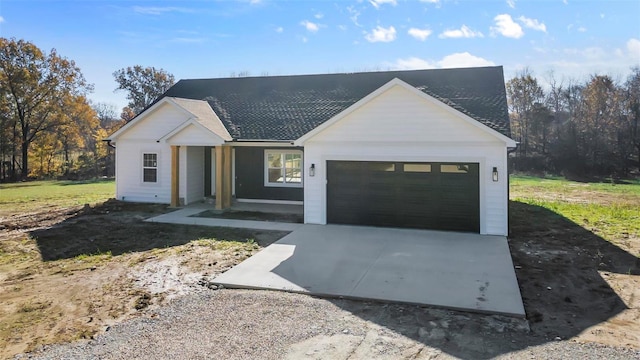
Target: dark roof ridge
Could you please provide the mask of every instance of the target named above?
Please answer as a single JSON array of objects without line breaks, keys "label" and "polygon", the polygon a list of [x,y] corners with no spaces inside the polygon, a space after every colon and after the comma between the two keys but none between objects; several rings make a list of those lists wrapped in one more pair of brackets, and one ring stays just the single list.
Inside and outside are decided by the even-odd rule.
[{"label": "dark roof ridge", "polygon": [[200,80],[204,81],[211,80],[224,80],[247,79],[262,79],[266,78],[270,79],[277,78],[287,78],[308,77],[321,76],[344,75],[374,74],[387,73],[405,73],[431,71],[443,71],[450,70],[454,71],[458,70],[473,69],[503,68],[502,64],[492,66],[468,67],[446,68],[416,69],[377,70],[367,71],[341,72],[313,73],[290,74],[268,75],[233,76],[221,77],[193,78],[183,78],[178,81],[196,81]]}]

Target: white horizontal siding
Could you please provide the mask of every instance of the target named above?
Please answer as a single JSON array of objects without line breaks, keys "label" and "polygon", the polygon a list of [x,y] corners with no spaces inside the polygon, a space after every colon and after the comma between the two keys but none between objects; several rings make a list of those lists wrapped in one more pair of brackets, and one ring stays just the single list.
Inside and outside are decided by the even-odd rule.
[{"label": "white horizontal siding", "polygon": [[[401,87],[394,87],[305,142],[304,163],[307,168],[315,163],[316,175],[310,178],[305,171],[304,207],[305,223],[326,224],[326,162],[330,160],[441,162],[469,162],[480,163],[480,232],[484,234],[507,235],[506,147],[505,143],[464,120],[431,104]],[[492,182],[492,167],[498,167],[499,182]]]},{"label": "white horizontal siding", "polygon": [[[157,143],[154,141],[131,141],[123,140],[118,142],[116,149],[116,198],[119,200],[139,202],[164,203],[170,203],[170,190],[171,158],[170,147],[165,144]],[[154,153],[158,154],[158,170],[156,183],[143,183],[143,153]]]},{"label": "white horizontal siding", "polygon": [[156,141],[175,129],[181,124],[185,122],[188,118],[186,114],[170,104],[165,103],[148,116],[142,119],[133,126],[118,137],[116,144],[126,140],[151,140]]},{"label": "white horizontal siding", "polygon": [[[428,141],[439,142],[499,142],[495,137],[470,124],[464,119],[452,116],[450,112],[432,104],[410,92],[401,86],[395,86],[363,106],[352,112],[345,118],[326,129],[321,134],[322,141],[367,142],[386,142],[390,141],[411,142],[424,142]],[[317,136],[312,140],[319,140]]]}]

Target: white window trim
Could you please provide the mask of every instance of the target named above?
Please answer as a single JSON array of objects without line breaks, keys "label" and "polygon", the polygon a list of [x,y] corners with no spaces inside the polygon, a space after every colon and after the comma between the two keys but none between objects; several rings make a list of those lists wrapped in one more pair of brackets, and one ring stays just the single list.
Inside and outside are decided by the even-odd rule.
[{"label": "white window trim", "polygon": [[[304,171],[304,158],[302,150],[294,150],[272,149],[265,149],[264,154],[264,164],[263,168],[264,178],[264,187],[280,187],[301,188],[303,187]],[[269,182],[269,170],[268,155],[270,154],[280,154],[284,155],[289,154],[296,154],[301,156],[301,179],[300,183],[275,183]],[[284,157],[282,160],[284,165]]]},{"label": "white window trim", "polygon": [[[159,152],[151,151],[143,151],[141,155],[141,160],[142,164],[141,169],[141,183],[145,185],[156,185],[160,183],[160,176],[159,169],[160,157],[158,153]],[[154,182],[144,181],[144,170],[147,169],[155,169],[156,171],[156,181]],[[152,154],[156,156],[156,166],[154,167],[145,167],[144,160],[144,156],[148,154]]]}]

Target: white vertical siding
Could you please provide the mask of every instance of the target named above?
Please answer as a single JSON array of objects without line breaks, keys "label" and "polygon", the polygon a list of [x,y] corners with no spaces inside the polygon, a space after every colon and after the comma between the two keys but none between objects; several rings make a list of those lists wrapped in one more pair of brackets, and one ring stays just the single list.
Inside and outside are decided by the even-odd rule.
[{"label": "white vertical siding", "polygon": [[[437,107],[403,88],[396,86],[305,142],[304,161],[306,168],[315,163],[316,175],[310,178],[305,171],[304,205],[305,223],[326,224],[326,161],[331,160],[442,162],[474,162],[480,165],[480,234],[507,235],[507,198],[506,145],[496,137]],[[497,167],[500,175],[499,182],[492,182],[492,167]]]}]

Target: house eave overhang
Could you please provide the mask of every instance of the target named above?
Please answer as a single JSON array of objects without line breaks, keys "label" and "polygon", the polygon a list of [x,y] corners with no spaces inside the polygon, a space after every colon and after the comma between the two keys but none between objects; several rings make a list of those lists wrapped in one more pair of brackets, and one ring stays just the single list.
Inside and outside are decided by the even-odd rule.
[{"label": "house eave overhang", "polygon": [[228,144],[239,147],[252,147],[250,146],[259,147],[296,147],[293,140],[285,140],[263,139],[235,139]]}]

